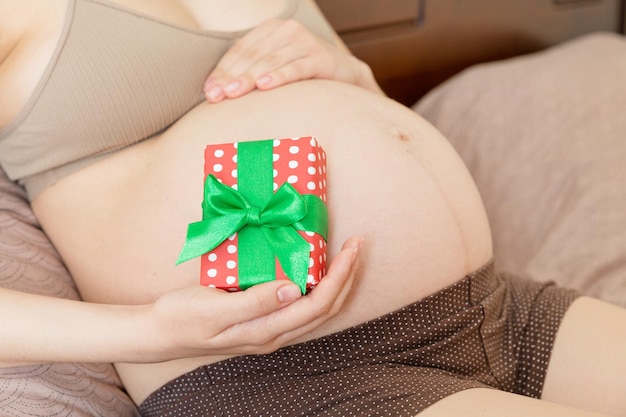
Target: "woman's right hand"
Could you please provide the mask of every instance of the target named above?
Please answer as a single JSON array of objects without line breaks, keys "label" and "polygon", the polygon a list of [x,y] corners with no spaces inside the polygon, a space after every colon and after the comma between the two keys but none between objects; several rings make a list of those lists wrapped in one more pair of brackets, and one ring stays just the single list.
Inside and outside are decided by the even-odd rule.
[{"label": "woman's right hand", "polygon": [[316,35],[299,22],[295,20],[268,19],[238,39],[219,61],[204,84],[205,97],[211,103],[217,103],[223,100],[238,98],[255,90],[268,90],[298,81],[310,79],[324,79],[353,84],[380,94],[384,94],[378,85],[370,68],[367,64],[353,56],[337,36],[337,44],[331,44]]},{"label": "woman's right hand", "polygon": [[337,314],[350,291],[355,274],[355,265],[361,243],[360,238],[350,238],[344,244],[341,251],[332,262],[327,274],[309,294],[301,297],[299,288],[289,281],[279,280],[253,286],[245,291],[231,292],[201,286],[197,286],[176,290],[165,294],[149,307],[152,334],[155,338],[155,361],[195,356],[255,354],[269,353],[306,334]]},{"label": "woman's right hand", "polygon": [[245,291],[232,293],[212,288],[197,286],[171,291],[160,297],[155,303],[146,305],[115,305],[92,303],[42,296],[0,288],[0,316],[12,318],[4,321],[0,327],[0,367],[10,367],[28,364],[52,362],[106,362],[149,363],[190,357],[214,355],[229,356],[241,354],[259,354],[273,351],[309,332],[337,314],[350,291],[355,275],[355,263],[361,243],[359,238],[351,238],[345,242],[342,249],[332,262],[327,274],[309,295],[301,297],[297,286],[289,281],[278,280],[254,286]]}]

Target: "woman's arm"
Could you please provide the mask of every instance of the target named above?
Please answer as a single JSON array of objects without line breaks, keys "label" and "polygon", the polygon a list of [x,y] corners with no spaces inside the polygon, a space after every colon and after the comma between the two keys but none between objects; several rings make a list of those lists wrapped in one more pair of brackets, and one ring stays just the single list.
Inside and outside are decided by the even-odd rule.
[{"label": "woman's arm", "polygon": [[0,288],[0,317],[4,317],[0,326],[0,366],[6,367],[43,362],[129,362],[140,363],[157,362],[186,357],[213,355],[232,355],[270,352],[315,328],[336,314],[349,293],[354,276],[354,264],[360,244],[360,239],[353,238],[348,240],[329,268],[328,274],[309,295],[300,298],[300,290],[295,284],[279,280],[255,286],[245,291],[233,293],[201,286],[196,286],[172,291],[159,298],[154,304],[133,306],[88,303],[29,294]]},{"label": "woman's arm", "polygon": [[20,16],[15,13],[19,9],[16,4],[21,2],[10,2],[7,0],[0,0],[0,128],[4,127],[13,118],[13,112],[8,111],[14,107],[11,95],[6,93],[12,88],[6,75],[9,58],[22,38],[24,27],[20,27]]},{"label": "woman's arm", "polygon": [[140,330],[136,318],[142,307],[95,304],[31,294],[0,288],[0,315],[3,319],[0,328],[0,366],[7,367],[43,362],[108,362],[123,358],[131,360],[130,346],[138,343],[137,337]]}]

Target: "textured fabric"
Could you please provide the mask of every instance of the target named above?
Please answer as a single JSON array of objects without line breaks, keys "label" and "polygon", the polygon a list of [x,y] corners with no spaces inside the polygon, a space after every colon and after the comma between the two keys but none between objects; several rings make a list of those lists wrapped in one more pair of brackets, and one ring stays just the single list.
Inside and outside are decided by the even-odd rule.
[{"label": "textured fabric", "polygon": [[[165,23],[101,0],[70,0],[64,32],[54,56],[35,92],[21,114],[0,132],[0,163],[11,179],[21,181],[26,187],[31,200],[42,190],[63,176],[93,162],[94,158],[126,147],[162,131],[204,99],[202,87],[210,72],[235,39],[245,32],[223,32],[186,29]],[[333,32],[321,15],[301,0],[285,0],[285,8],[279,17],[296,19],[327,40],[333,42]]]},{"label": "textured fabric", "polygon": [[447,288],[414,304],[370,322],[323,338],[284,348],[271,354],[239,357],[199,368],[170,382],[147,398],[140,408],[143,417],[252,416],[412,416],[444,397],[469,388],[488,387],[540,398],[553,341],[563,315],[578,293],[514,276],[496,274],[491,263]]},{"label": "textured fabric", "polygon": [[[0,417],[64,416],[81,417],[99,416],[104,417],[130,417],[136,415],[136,409],[130,399],[122,389],[120,381],[112,365],[108,364],[69,364],[46,364],[13,368],[0,368]],[[0,169],[0,287],[61,298],[78,299],[78,294],[67,271],[54,248],[40,228],[28,204],[24,191],[5,176],[4,172]],[[2,320],[12,320],[9,316]]]},{"label": "textured fabric", "polygon": [[416,105],[415,109],[438,128],[456,149],[470,170],[483,199],[492,229],[495,253],[500,269],[530,276],[541,281],[553,281],[616,304],[626,307],[626,116],[626,38],[621,35],[602,33],[586,36],[542,52],[471,68],[433,91]]}]

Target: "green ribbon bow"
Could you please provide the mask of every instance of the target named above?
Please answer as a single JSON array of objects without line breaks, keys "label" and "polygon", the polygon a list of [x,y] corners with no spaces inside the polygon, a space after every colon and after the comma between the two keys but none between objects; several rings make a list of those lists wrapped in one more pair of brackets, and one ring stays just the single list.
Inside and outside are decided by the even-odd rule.
[{"label": "green ribbon bow", "polygon": [[189,224],[185,243],[178,259],[178,264],[211,251],[234,233],[238,232],[238,250],[239,288],[246,289],[253,285],[276,278],[275,261],[277,257],[286,275],[300,287],[305,294],[308,274],[310,246],[297,230],[316,232],[326,240],[328,220],[327,207],[318,196],[309,194],[301,195],[291,184],[285,183],[273,192],[273,140],[262,141],[238,143],[238,191],[223,184],[212,174],[207,176],[204,188],[204,199],[202,204],[203,220]]}]

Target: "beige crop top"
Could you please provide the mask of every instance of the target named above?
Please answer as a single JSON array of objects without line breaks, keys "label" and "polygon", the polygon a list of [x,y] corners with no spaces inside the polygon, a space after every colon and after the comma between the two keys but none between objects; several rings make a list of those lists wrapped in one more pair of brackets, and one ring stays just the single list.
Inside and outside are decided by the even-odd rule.
[{"label": "beige crop top", "polygon": [[[0,131],[0,163],[9,177],[25,186],[31,200],[39,193],[59,179],[104,156],[161,132],[204,99],[202,88],[206,78],[233,41],[244,32],[223,32],[188,29],[162,22],[104,0],[70,0],[64,30],[53,57],[35,91],[18,117]],[[302,0],[285,0],[286,5],[280,17],[296,19],[323,38],[332,43],[334,35],[330,26],[319,13]]]}]

